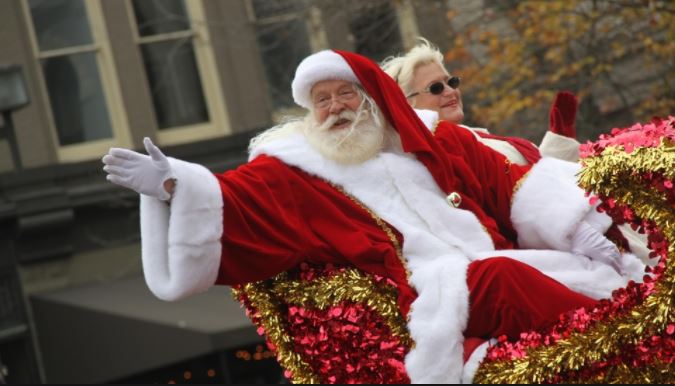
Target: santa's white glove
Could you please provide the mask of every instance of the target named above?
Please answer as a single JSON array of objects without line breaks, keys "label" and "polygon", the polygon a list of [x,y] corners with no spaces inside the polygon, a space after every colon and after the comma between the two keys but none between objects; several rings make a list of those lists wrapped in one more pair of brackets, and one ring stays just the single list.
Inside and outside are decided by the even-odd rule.
[{"label": "santa's white glove", "polygon": [[624,276],[624,270],[621,261],[621,254],[615,244],[608,239],[601,233],[587,222],[582,221],[577,228],[572,238],[572,252],[578,254],[586,256],[592,260],[602,262],[609,265],[620,274]]},{"label": "santa's white glove", "polygon": [[103,170],[108,173],[107,180],[145,195],[151,196],[165,201],[169,200],[171,196],[164,187],[164,182],[170,179],[175,179],[175,175],[166,156],[162,153],[158,147],[154,145],[150,139],[146,137],[143,141],[149,156],[128,149],[120,148],[111,148],[108,153],[101,159],[104,164]]},{"label": "santa's white glove", "polygon": [[604,234],[609,228],[612,224],[612,218],[604,212],[598,212],[596,205],[594,208],[587,213],[583,219],[583,221],[587,223],[599,232]]}]

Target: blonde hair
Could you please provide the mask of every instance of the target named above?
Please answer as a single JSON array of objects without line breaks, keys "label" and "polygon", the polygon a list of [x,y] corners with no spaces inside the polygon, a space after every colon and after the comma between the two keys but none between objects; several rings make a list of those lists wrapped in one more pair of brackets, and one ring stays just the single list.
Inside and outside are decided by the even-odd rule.
[{"label": "blonde hair", "polygon": [[414,92],[412,83],[415,69],[420,66],[432,63],[438,64],[441,68],[445,70],[443,62],[444,56],[437,47],[424,38],[418,37],[419,43],[405,54],[398,56],[391,56],[384,59],[380,65],[383,70],[396,81],[406,96]]}]

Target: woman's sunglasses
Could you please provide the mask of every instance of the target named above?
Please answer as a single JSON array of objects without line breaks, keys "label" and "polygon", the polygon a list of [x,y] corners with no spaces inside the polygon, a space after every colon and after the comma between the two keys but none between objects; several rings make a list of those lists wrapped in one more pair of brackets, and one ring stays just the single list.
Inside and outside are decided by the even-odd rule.
[{"label": "woman's sunglasses", "polygon": [[450,87],[450,88],[454,89],[458,88],[461,82],[461,78],[454,76],[448,79],[445,83],[439,81],[433,83],[423,90],[419,92],[415,92],[407,96],[407,98],[413,97],[421,93],[430,93],[433,95],[440,95],[444,91],[446,83]]}]

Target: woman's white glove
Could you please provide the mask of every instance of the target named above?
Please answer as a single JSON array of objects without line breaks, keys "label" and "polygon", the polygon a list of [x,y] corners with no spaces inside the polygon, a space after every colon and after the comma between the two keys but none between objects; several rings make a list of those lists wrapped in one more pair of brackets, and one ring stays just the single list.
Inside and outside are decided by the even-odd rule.
[{"label": "woman's white glove", "polygon": [[596,206],[591,210],[584,216],[583,221],[587,223],[591,226],[598,231],[603,234],[609,229],[613,222],[610,216],[603,212],[599,212],[597,209],[597,206]]},{"label": "woman's white glove", "polygon": [[615,244],[608,239],[593,226],[583,220],[577,228],[572,238],[572,252],[578,254],[586,256],[592,260],[602,262],[609,265],[620,274],[624,276],[624,270],[621,261],[621,254]]},{"label": "woman's white glove", "polygon": [[170,179],[175,179],[175,175],[166,156],[162,153],[158,147],[154,145],[150,139],[146,137],[143,142],[146,150],[149,156],[128,149],[120,148],[111,148],[108,153],[101,159],[104,164],[103,170],[109,174],[105,178],[111,182],[133,190],[139,193],[157,198],[165,201],[169,200],[171,196],[164,187],[164,182]]}]

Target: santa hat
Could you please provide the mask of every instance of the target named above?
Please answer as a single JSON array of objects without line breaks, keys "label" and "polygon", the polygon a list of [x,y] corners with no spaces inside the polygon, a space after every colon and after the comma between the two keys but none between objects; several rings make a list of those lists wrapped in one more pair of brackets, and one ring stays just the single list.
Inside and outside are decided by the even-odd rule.
[{"label": "santa hat", "polygon": [[302,61],[297,68],[292,84],[292,92],[294,100],[298,105],[309,109],[311,105],[311,88],[318,82],[326,80],[343,80],[359,84],[361,84],[349,65],[342,56],[331,50],[324,50],[309,56]]}]

